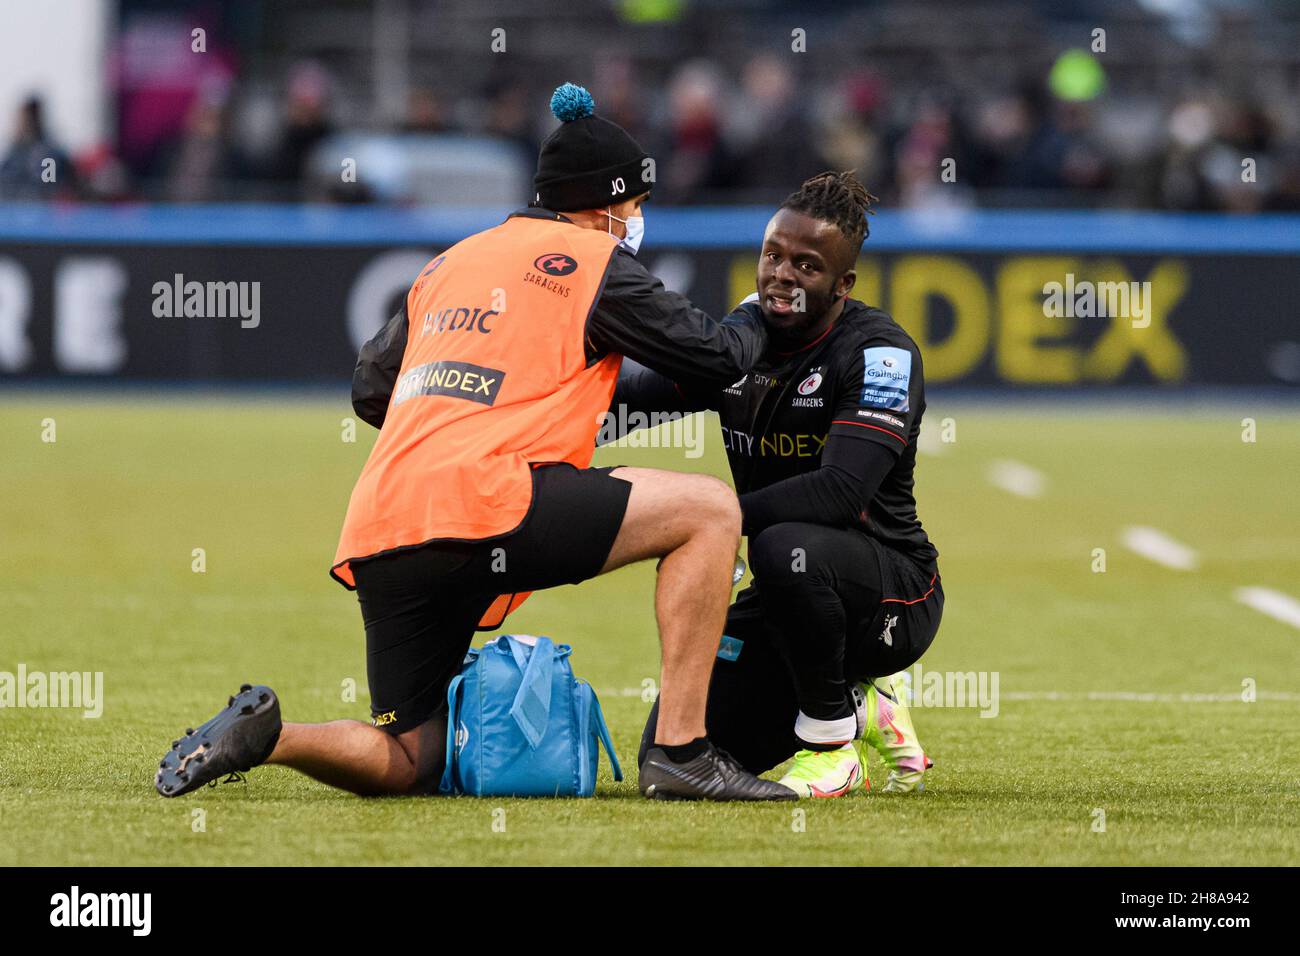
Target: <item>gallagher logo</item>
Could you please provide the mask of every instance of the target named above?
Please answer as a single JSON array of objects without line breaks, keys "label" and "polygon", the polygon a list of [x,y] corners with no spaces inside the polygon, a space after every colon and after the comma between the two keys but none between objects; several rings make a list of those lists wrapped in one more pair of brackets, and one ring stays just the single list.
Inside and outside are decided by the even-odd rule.
[{"label": "gallagher logo", "polygon": [[550,276],[564,276],[573,273],[578,267],[576,260],[565,254],[553,253],[540,256],[534,262],[534,267]]}]

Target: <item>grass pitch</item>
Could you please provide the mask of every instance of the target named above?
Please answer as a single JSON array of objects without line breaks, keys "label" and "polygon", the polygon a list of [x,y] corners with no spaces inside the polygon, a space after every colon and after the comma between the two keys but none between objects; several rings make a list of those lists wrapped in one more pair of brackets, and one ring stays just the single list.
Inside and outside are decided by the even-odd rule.
[{"label": "grass pitch", "polygon": [[[105,704],[98,720],[68,709],[0,709],[0,864],[342,864],[349,865],[458,864],[1297,864],[1300,856],[1300,630],[1238,603],[1235,589],[1257,585],[1300,597],[1300,413],[1232,406],[1179,412],[934,404],[927,415],[939,454],[922,456],[917,472],[921,515],[940,549],[948,606],[924,670],[998,672],[998,716],[981,719],[978,708],[917,708],[914,719],[935,763],[926,793],[766,806],[656,804],[638,797],[633,778],[615,785],[604,760],[596,800],[357,799],[280,768],[256,769],[248,780],[165,801],[151,789],[156,762],[178,731],[206,719],[243,680],[267,682],[278,690],[287,720],[367,718],[362,628],[355,599],[326,575],[349,492],[373,438],[361,424],[355,442],[342,441],[347,400],[235,399],[164,393],[146,398],[11,393],[0,408],[0,671],[103,671]],[[574,669],[598,689],[630,778],[643,716],[642,681],[658,676],[649,564],[536,596],[509,623],[514,632],[545,633],[575,646]],[[596,461],[727,473],[715,420],[698,461],[672,449],[602,449]],[[1124,549],[1123,528],[1151,526],[1198,552],[1195,570],[1174,570]],[[1036,468],[1045,479],[1038,497],[1013,495],[988,482],[989,467],[1004,458]],[[1257,441],[1242,442],[1242,417],[1257,419]],[[956,442],[937,442],[941,419],[950,418]],[[1254,683],[1256,700],[1243,702],[1243,681]]]}]

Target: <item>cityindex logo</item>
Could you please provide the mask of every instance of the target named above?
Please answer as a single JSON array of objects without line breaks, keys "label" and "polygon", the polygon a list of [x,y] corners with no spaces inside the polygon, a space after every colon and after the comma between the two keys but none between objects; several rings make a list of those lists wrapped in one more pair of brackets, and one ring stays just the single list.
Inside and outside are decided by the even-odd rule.
[{"label": "cityindex logo", "polygon": [[750,457],[810,458],[820,456],[828,438],[827,434],[775,432],[759,436],[757,442],[752,434],[723,426],[721,429],[726,450]]},{"label": "cityindex logo", "polygon": [[[1182,327],[1196,325],[1198,305],[1192,294],[1195,257],[1048,255],[969,255],[922,254],[857,260],[854,298],[886,308],[915,341],[924,359],[926,382],[997,381],[1018,385],[1061,386],[1125,381],[1184,382],[1192,375],[1192,342],[1183,340]],[[754,290],[755,262],[752,253],[732,259],[729,302],[740,302]]]},{"label": "cityindex logo", "polygon": [[404,374],[398,381],[394,391],[393,406],[399,405],[410,398],[420,395],[460,398],[490,406],[494,403],[505,375],[503,371],[461,362],[441,360],[419,366]]}]

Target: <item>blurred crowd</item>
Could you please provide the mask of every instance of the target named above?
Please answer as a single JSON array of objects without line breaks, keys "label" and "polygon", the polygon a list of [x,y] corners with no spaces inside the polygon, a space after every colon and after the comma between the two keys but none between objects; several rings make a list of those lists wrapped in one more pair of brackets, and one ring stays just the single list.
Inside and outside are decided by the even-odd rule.
[{"label": "blurred crowd", "polygon": [[[1113,206],[1182,210],[1300,210],[1300,97],[1295,90],[1267,95],[1238,84],[1229,94],[1190,72],[1174,91],[1112,89],[1099,59],[1084,50],[1067,50],[1038,67],[1010,64],[999,82],[893,75],[847,60],[804,76],[800,59],[788,52],[752,52],[736,63],[708,57],[647,66],[630,56],[575,57],[570,70],[549,70],[543,80],[508,72],[470,89],[453,82],[411,84],[401,105],[380,116],[358,104],[353,84],[317,60],[298,60],[254,89],[242,81],[236,52],[216,46],[201,60],[141,58],[127,36],[112,60],[116,130],[109,141],[70,156],[51,135],[39,92],[22,104],[0,151],[0,199],[108,201],[426,201],[425,197],[378,195],[361,177],[315,176],[312,156],[339,133],[381,136],[391,151],[411,142],[470,136],[504,144],[527,175],[541,140],[555,123],[546,110],[548,92],[558,80],[572,79],[590,86],[601,113],[626,127],[658,160],[654,201],[679,204],[772,202],[807,176],[827,168],[854,169],[885,204],[898,207],[971,206],[1025,207]],[[50,158],[67,175],[41,178]]]}]

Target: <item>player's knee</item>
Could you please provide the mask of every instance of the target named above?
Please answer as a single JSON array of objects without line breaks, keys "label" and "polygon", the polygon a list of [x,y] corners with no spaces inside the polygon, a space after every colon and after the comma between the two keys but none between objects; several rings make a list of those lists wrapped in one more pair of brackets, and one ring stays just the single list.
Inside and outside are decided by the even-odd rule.
[{"label": "player's knee", "polygon": [[709,476],[698,475],[691,477],[686,499],[698,530],[722,535],[739,541],[741,526],[741,512],[737,497],[733,489],[724,482]]},{"label": "player's knee", "polygon": [[763,585],[780,588],[799,586],[813,579],[809,576],[816,571],[817,565],[810,559],[808,525],[796,522],[774,524],[749,539],[750,564],[755,578]]}]

